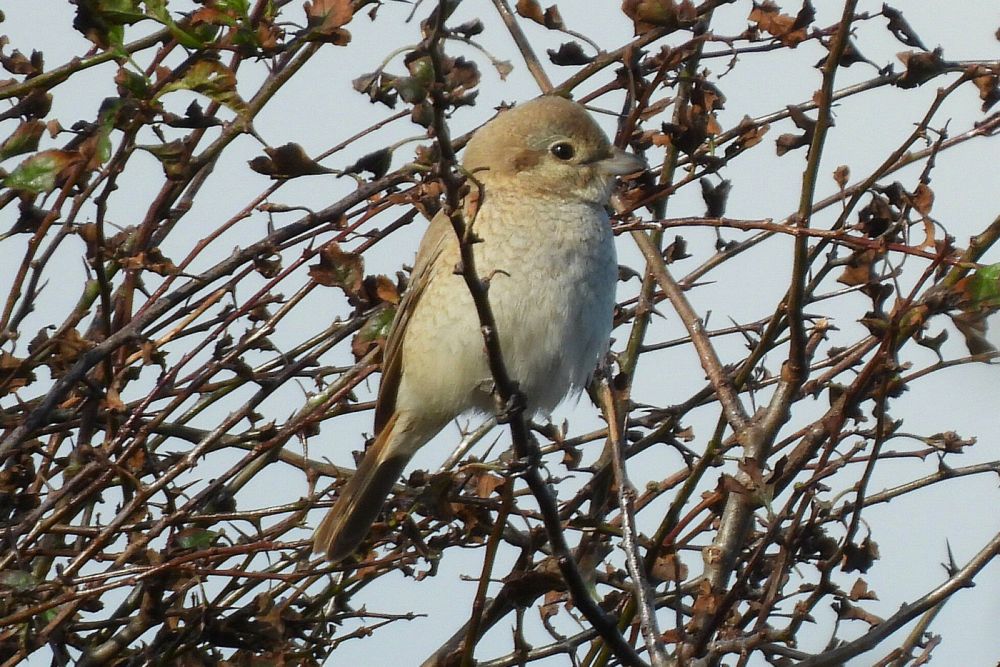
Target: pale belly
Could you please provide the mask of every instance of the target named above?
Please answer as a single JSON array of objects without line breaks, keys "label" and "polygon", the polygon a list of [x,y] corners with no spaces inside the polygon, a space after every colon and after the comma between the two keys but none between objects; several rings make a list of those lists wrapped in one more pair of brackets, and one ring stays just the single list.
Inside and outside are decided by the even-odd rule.
[{"label": "pale belly", "polygon": [[[489,279],[488,296],[497,324],[504,363],[526,399],[529,412],[548,413],[566,396],[584,387],[605,352],[611,330],[617,270],[613,239],[603,208],[581,204],[554,208],[556,213],[510,224],[495,215],[478,217],[475,228],[484,241],[474,246],[479,277]],[[403,344],[403,370],[396,408],[432,414],[446,420],[471,409],[493,412],[492,377],[488,367],[478,317],[463,278],[449,269],[435,273],[411,318]]]}]

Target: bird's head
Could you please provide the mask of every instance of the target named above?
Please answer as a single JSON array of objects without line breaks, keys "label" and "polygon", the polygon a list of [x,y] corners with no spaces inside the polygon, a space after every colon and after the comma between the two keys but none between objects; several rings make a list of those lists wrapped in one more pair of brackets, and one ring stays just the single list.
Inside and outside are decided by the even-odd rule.
[{"label": "bird's head", "polygon": [[515,187],[525,192],[545,193],[602,204],[607,202],[614,177],[640,171],[647,166],[640,158],[611,145],[607,137],[587,111],[578,103],[557,96],[544,96],[522,104],[502,113],[475,133],[465,149],[463,166],[488,189],[496,187]]}]

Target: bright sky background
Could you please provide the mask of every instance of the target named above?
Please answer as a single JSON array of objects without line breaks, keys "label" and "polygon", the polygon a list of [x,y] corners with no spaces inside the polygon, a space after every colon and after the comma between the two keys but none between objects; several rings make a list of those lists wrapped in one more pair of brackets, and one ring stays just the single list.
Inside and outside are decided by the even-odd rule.
[{"label": "bright sky background", "polygon": [[[961,566],[1000,528],[996,479],[983,476],[940,485],[866,513],[883,556],[867,578],[882,600],[869,610],[886,617],[942,580],[947,542]],[[256,131],[272,146],[298,141],[313,156],[389,112],[351,89],[350,79],[376,68],[394,48],[420,40],[416,23],[402,24],[410,5],[388,1],[375,25],[361,12],[349,26],[354,41],[345,49],[325,47],[255,122]],[[383,611],[428,613],[427,617],[381,629],[372,640],[348,643],[330,665],[417,664],[457,629],[467,615],[476,585],[459,576],[478,576],[479,554],[446,558],[437,577],[418,583],[399,577],[381,580],[352,602]],[[892,414],[905,419],[904,431],[926,435],[951,429],[981,442],[962,464],[997,459],[1000,406],[997,368],[979,365],[934,374],[929,382],[916,383]],[[825,151],[818,199],[837,191],[830,174],[837,165],[849,164],[855,178],[878,164],[924,114],[936,85],[913,94],[885,91],[850,99],[837,107],[836,123]],[[996,142],[977,140],[943,156],[933,175],[934,214],[963,245],[1000,213]],[[795,52],[745,57],[719,84],[728,98],[719,122],[728,129],[746,115],[757,116],[810,98],[820,79],[813,66],[826,52],[813,43]],[[716,326],[755,319],[766,313],[787,284],[788,262],[775,242],[712,274],[713,282],[690,293],[694,306]],[[945,639],[934,652],[935,665],[992,665],[1000,655],[1000,569],[995,562],[983,572],[975,588],[957,593],[930,629]],[[993,0],[934,3],[897,0],[896,4],[930,48],[941,45],[948,60],[1000,57],[1000,6]],[[727,214],[733,217],[782,219],[796,208],[804,150],[780,159],[764,148],[730,166],[724,174],[734,185]],[[478,105],[454,115],[453,134],[477,127],[499,102],[529,99],[539,93],[488,0],[465,0],[453,22],[480,16],[488,25],[482,45],[516,67],[504,83],[477,51],[457,46],[450,52],[478,59],[484,77]],[[52,0],[6,1],[0,34],[11,34],[15,47],[42,49],[49,69],[87,50],[87,41],[71,29],[73,10],[69,3]],[[191,226],[191,238],[228,217],[268,184],[265,177],[247,171],[245,161],[261,152],[255,141],[244,137],[215,170],[209,186],[183,224]],[[676,390],[670,378],[703,377],[690,346],[651,356],[637,379],[636,398],[666,405],[686,398],[691,382]],[[631,24],[619,15],[619,2],[558,2],[565,24],[611,48],[631,39]],[[115,94],[107,66],[75,78],[56,89],[53,115],[67,121],[94,117],[101,99]],[[312,442],[311,455],[346,463],[370,430],[369,415],[340,420]],[[297,179],[284,187],[275,200],[320,209],[352,189],[354,181],[324,176]],[[132,171],[122,187],[133,196],[116,198],[110,217],[123,225],[134,224],[159,184],[159,167],[146,157],[153,179]],[[866,57],[882,66],[907,48],[889,37],[882,19],[861,26],[855,40]],[[393,246],[368,257],[368,271],[392,274],[411,259],[422,228],[414,224]],[[950,118],[950,131],[958,134],[983,117],[972,85],[951,99],[934,126]],[[350,164],[363,152],[421,132],[404,120],[323,163],[338,169]],[[33,331],[76,300],[77,294],[50,288],[24,331]],[[270,504],[305,494],[305,477],[290,472],[281,482],[257,489]],[[745,28],[749,1],[717,9],[716,34],[737,34]],[[871,492],[893,485],[893,470],[911,478],[934,471],[934,461],[883,467],[870,487]],[[218,243],[216,258],[264,232],[260,215]],[[668,216],[699,215],[705,210],[695,187],[672,199]],[[319,320],[344,304],[320,304],[301,313],[302,338],[323,328]],[[648,340],[667,340],[683,335],[679,320],[665,307]],[[509,651],[509,627],[502,622],[476,656],[487,658]],[[832,613],[803,634],[802,650],[821,650],[830,629]],[[525,29],[540,54],[568,38],[525,22]],[[681,230],[697,258],[707,256],[715,235],[699,230]],[[571,417],[574,432],[597,422],[588,410],[564,405],[554,420]],[[274,417],[282,418],[300,407],[303,396],[286,393],[268,404]],[[436,468],[451,444],[445,436],[418,457],[418,466]],[[0,244],[0,267],[9,266],[23,253],[24,236]],[[838,87],[872,77],[875,69],[862,63],[838,74]],[[836,325],[853,334],[866,302],[860,295]],[[642,484],[644,469],[669,466],[652,453],[631,464],[632,481]],[[838,19],[842,4],[816,0],[818,26]],[[700,447],[710,431],[715,412],[691,416]],[[622,263],[638,263],[630,239],[621,238],[618,247]],[[66,271],[75,278],[83,270],[78,256],[65,252]],[[794,128],[787,120],[771,128],[765,143]],[[721,342],[722,356],[740,354],[740,340]],[[548,65],[552,79],[559,82],[575,70]],[[895,176],[905,184],[913,184],[919,165]],[[954,332],[945,352],[958,356],[963,348]],[[0,211],[0,231],[9,228],[14,209]],[[860,667],[886,651],[879,649],[850,664]],[[394,167],[410,159],[409,146],[397,151]],[[680,275],[696,266],[694,258],[673,268]],[[727,63],[719,58],[705,65],[719,73]],[[509,552],[494,571],[503,574],[511,562]],[[861,10],[877,11],[881,2],[861,2]],[[7,279],[0,271],[0,291],[6,292]],[[348,361],[346,355],[324,361],[330,364]],[[785,10],[794,14],[798,6],[785,1]],[[186,3],[171,2],[170,9],[185,9]],[[401,70],[401,56],[388,69]],[[996,248],[986,261],[1000,261]],[[613,118],[601,121],[613,133]],[[182,248],[166,246],[168,257]],[[198,476],[212,477],[209,465]],[[918,361],[932,363],[930,351]]]}]

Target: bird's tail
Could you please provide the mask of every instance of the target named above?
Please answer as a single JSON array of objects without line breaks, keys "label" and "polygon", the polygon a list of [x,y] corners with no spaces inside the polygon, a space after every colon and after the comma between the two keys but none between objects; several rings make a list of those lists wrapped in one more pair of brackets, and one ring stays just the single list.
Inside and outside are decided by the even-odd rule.
[{"label": "bird's tail", "polygon": [[339,562],[354,552],[366,535],[383,507],[385,500],[407,464],[417,450],[441,428],[414,428],[415,425],[395,415],[385,425],[361,461],[357,470],[340,492],[337,500],[314,533],[313,548],[314,553],[323,553],[331,562]]}]

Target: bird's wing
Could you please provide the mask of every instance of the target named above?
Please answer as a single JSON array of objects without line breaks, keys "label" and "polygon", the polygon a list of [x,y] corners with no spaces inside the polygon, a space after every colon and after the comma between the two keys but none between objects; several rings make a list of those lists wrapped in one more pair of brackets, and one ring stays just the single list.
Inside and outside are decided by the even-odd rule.
[{"label": "bird's wing", "polygon": [[431,280],[433,273],[432,268],[448,244],[456,241],[453,228],[448,217],[439,211],[432,220],[421,241],[408,287],[397,310],[389,332],[383,353],[382,376],[375,411],[374,425],[376,434],[381,432],[395,411],[396,398],[403,371],[402,356],[402,344],[409,320],[419,304],[421,295]]}]

